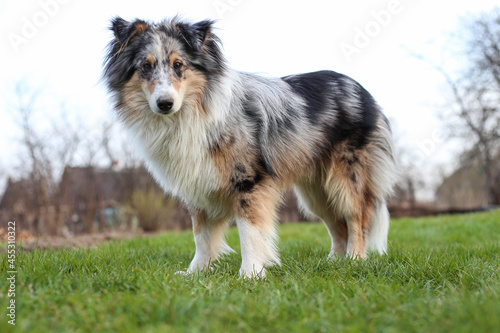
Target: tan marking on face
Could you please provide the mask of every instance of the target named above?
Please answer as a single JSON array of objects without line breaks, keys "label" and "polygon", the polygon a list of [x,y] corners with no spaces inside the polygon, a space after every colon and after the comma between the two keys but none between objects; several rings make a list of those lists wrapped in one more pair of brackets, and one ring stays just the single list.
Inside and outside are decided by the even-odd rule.
[{"label": "tan marking on face", "polygon": [[[176,74],[172,73],[171,81],[174,88],[178,93],[181,93],[183,77],[182,75],[180,79]],[[183,74],[185,70],[184,65],[184,63],[179,56],[177,52],[172,52],[172,53],[169,58],[169,65],[173,72],[173,67],[175,62],[179,61],[183,64],[183,68],[181,70],[181,74]]]},{"label": "tan marking on face", "polygon": [[147,53],[149,54],[146,57],[146,61],[148,62],[152,65],[154,65],[156,63],[156,59],[151,53]]},{"label": "tan marking on face", "polygon": [[[155,89],[158,82],[156,79],[152,80],[143,79],[143,87],[144,91],[149,91],[150,94],[153,94]],[[156,58],[150,53],[148,53],[146,57],[146,59],[141,66],[147,63],[149,63],[154,69],[154,66],[156,62]]]},{"label": "tan marking on face", "polygon": [[206,112],[203,105],[203,97],[207,83],[207,81],[203,74],[197,71],[187,68],[184,73],[184,79],[180,83],[180,91],[184,91],[184,103],[192,107],[197,109],[202,115],[207,113]]},{"label": "tan marking on face", "polygon": [[144,82],[143,84],[148,91],[151,93],[149,94],[153,94],[156,88],[158,82],[155,78],[155,80],[149,81]]},{"label": "tan marking on face", "polygon": [[118,110],[120,117],[125,121],[132,121],[140,116],[141,111],[148,102],[145,97],[142,89],[144,81],[140,79],[137,71],[128,82],[124,85],[123,90],[123,107]]},{"label": "tan marking on face", "polygon": [[173,80],[172,81],[172,85],[177,92],[178,93],[182,92],[181,91],[182,85],[182,81],[180,80],[175,80],[177,79]]},{"label": "tan marking on face", "polygon": [[183,63],[184,65],[184,63],[178,53],[174,51],[174,52],[171,53],[169,57],[169,64],[172,68],[175,61],[179,61]]}]

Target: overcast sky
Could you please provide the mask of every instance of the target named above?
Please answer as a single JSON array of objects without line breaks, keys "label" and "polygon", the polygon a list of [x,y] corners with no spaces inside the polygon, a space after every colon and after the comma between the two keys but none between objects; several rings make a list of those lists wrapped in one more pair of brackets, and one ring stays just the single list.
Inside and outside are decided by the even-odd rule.
[{"label": "overcast sky", "polygon": [[451,35],[458,32],[461,18],[492,9],[498,1],[488,0],[463,1],[389,0],[341,1],[201,0],[168,1],[164,0],[119,1],[47,0],[0,0],[0,89],[0,167],[5,168],[4,174],[19,164],[18,153],[19,128],[12,117],[13,87],[18,80],[25,79],[33,87],[43,89],[43,115],[40,119],[59,116],[59,105],[63,100],[70,106],[67,117],[84,120],[89,126],[95,126],[112,116],[103,87],[98,83],[102,68],[103,51],[111,36],[107,29],[110,18],[117,15],[127,19],[139,18],[151,20],[158,20],[178,14],[193,20],[209,18],[218,19],[217,27],[228,59],[235,69],[275,76],[326,69],[338,71],[354,78],[373,94],[394,124],[397,137],[418,159],[425,174],[433,174],[439,165],[451,165],[458,146],[442,140],[445,129],[437,114],[444,112],[447,101],[446,86],[440,76],[428,65],[417,60],[408,53],[410,49],[454,70],[460,65],[456,57],[449,58]]}]

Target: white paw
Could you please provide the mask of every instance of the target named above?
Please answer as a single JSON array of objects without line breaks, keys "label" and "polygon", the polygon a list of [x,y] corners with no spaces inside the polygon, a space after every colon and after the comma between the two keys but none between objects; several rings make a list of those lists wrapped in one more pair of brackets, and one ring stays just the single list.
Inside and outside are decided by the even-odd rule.
[{"label": "white paw", "polygon": [[327,259],[328,260],[333,260],[333,261],[342,259],[346,257],[346,253],[344,252],[337,252],[331,251],[328,256]]},{"label": "white paw", "polygon": [[265,279],[266,275],[266,271],[264,267],[263,266],[259,266],[257,267],[253,266],[250,268],[245,268],[241,267],[239,271],[239,276],[244,278],[247,279]]},{"label": "white paw", "polygon": [[199,273],[212,271],[214,268],[210,266],[197,266],[193,267],[189,267],[186,271],[178,271],[174,274],[177,275],[181,275],[185,276],[195,274],[199,274]]},{"label": "white paw", "polygon": [[364,253],[358,253],[350,252],[348,251],[346,255],[347,258],[354,260],[365,260],[367,259],[367,255]]}]

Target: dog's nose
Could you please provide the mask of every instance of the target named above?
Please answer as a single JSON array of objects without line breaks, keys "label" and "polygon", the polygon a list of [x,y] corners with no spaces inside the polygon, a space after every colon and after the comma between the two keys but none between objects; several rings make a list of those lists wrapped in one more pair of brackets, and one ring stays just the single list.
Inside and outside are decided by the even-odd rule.
[{"label": "dog's nose", "polygon": [[173,106],[174,102],[172,98],[158,98],[157,101],[157,105],[161,112],[161,113],[165,113],[165,114],[169,112]]}]

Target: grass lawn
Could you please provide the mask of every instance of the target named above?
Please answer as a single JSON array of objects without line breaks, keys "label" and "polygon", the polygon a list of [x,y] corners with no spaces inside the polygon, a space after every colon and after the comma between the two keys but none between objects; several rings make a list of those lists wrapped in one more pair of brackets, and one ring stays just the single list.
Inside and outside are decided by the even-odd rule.
[{"label": "grass lawn", "polygon": [[[237,279],[241,257],[236,254],[224,258],[212,272],[193,276],[178,276],[173,273],[187,267],[194,253],[194,245],[191,232],[164,233],[154,237],[108,243],[91,250],[37,251],[17,254],[16,327],[7,324],[7,255],[2,253],[0,278],[1,332],[276,332],[302,331],[313,332],[495,332],[500,326],[500,210],[486,213],[413,219],[397,219],[392,221],[389,239],[389,254],[382,257],[374,256],[365,261],[344,259],[330,262],[326,260],[330,242],[325,227],[320,224],[293,224],[280,226],[280,244],[283,266],[270,269],[266,281],[249,281]],[[239,251],[239,240],[236,230],[232,228],[228,236],[230,246]]]}]

